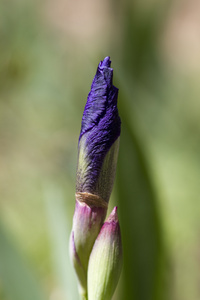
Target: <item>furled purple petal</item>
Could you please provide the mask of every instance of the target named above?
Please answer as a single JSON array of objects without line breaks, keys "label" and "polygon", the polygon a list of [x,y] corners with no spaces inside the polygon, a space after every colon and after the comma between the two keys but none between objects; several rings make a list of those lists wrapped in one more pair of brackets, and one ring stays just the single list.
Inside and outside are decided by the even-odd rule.
[{"label": "furled purple petal", "polygon": [[87,155],[88,165],[87,174],[85,174],[85,182],[78,182],[77,189],[80,192],[94,192],[94,188],[98,178],[105,156],[115,141],[116,141],[120,134],[121,122],[118,113],[117,105],[118,89],[112,84],[113,70],[110,66],[111,62],[110,57],[106,57],[103,61],[100,62],[91,86],[91,90],[88,96],[82,120],[82,125],[79,140],[79,146],[82,139],[84,138],[84,150]]}]

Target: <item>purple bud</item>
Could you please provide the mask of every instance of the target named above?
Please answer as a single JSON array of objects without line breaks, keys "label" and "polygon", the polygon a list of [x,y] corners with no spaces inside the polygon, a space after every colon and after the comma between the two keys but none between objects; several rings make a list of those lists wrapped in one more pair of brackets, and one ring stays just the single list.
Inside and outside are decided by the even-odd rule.
[{"label": "purple bud", "polygon": [[[98,195],[107,202],[109,201],[110,194],[112,190],[115,173],[118,151],[118,147],[121,125],[120,118],[118,114],[117,103],[118,90],[112,83],[113,73],[113,69],[110,68],[111,62],[109,57],[107,57],[102,61],[100,62],[95,76],[92,83],[91,88],[83,114],[81,130],[79,140],[79,152],[76,189],[77,192],[86,192]],[[105,166],[106,155],[110,157]],[[102,178],[103,175],[104,181]]]}]

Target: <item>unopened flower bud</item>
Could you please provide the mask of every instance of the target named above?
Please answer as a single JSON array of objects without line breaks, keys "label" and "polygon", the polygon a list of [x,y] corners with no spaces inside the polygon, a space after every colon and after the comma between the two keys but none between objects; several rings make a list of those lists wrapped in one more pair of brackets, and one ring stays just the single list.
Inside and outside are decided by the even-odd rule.
[{"label": "unopened flower bud", "polygon": [[110,66],[111,62],[109,57],[106,57],[99,65],[95,76],[92,83],[91,88],[83,114],[81,130],[79,140],[79,152],[77,172],[76,192],[86,192],[97,195],[105,201],[108,202],[112,190],[115,174],[118,152],[118,148],[121,124],[121,122],[118,114],[117,103],[118,89],[112,84],[113,70]]},{"label": "unopened flower bud", "polygon": [[79,282],[79,286],[82,294],[87,293],[87,272],[89,257],[96,238],[105,219],[108,203],[113,186],[117,162],[121,122],[118,114],[117,103],[118,89],[112,85],[113,70],[110,67],[111,62],[109,57],[106,57],[99,65],[91,86],[91,90],[88,96],[83,115],[78,147],[78,159],[76,189],[76,206],[73,221],[73,225],[70,244],[70,251],[72,259],[77,275]]},{"label": "unopened flower bud", "polygon": [[111,300],[112,297],[118,282],[121,271],[122,265],[122,248],[120,230],[117,214],[117,207],[115,207],[105,223],[104,224],[96,240],[91,253],[89,261],[88,270],[88,300]]}]

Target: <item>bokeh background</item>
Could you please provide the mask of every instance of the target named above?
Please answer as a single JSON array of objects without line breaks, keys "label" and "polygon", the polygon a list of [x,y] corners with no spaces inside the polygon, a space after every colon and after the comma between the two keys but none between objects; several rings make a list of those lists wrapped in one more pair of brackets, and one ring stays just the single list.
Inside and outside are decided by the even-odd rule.
[{"label": "bokeh background", "polygon": [[124,251],[124,265],[120,281],[113,300],[195,300],[200,299],[200,128],[200,2],[196,0],[143,0],[125,1],[87,0],[83,1],[55,0],[0,0],[0,300],[78,300],[76,280],[68,255],[68,241],[73,217],[77,150],[77,145],[83,109],[97,65],[104,57],[110,55],[114,72],[114,83],[119,89],[119,109],[122,121],[122,132],[116,181],[109,209],[118,204]]}]

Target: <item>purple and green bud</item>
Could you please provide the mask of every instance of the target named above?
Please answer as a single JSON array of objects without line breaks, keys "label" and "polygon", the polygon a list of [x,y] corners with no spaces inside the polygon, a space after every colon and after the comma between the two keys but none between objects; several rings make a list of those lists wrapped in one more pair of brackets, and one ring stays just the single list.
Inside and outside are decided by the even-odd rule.
[{"label": "purple and green bud", "polygon": [[120,118],[118,114],[117,104],[118,90],[112,83],[113,73],[113,69],[110,68],[111,62],[109,57],[106,57],[99,65],[91,86],[91,90],[88,96],[86,105],[84,110],[78,148],[79,148],[79,151],[77,173],[76,192],[86,192],[97,195],[108,203],[112,189],[115,175],[121,125]]},{"label": "purple and green bud", "polygon": [[78,146],[78,158],[76,188],[76,205],[73,220],[73,226],[71,235],[70,248],[71,257],[76,271],[79,283],[79,289],[83,299],[87,297],[87,271],[90,254],[95,241],[100,231],[106,216],[109,199],[112,191],[115,176],[118,153],[121,124],[120,118],[118,114],[117,103],[118,89],[112,85],[113,70],[110,66],[111,62],[109,57],[106,57],[99,65],[91,86],[91,90],[88,96],[86,105],[84,110],[81,129]]},{"label": "purple and green bud", "polygon": [[120,228],[117,215],[117,207],[115,207],[111,213],[107,220],[102,227],[100,232],[96,240],[91,253],[90,256],[88,268],[88,300],[111,300],[119,279],[121,271],[122,265],[122,246],[121,239]]}]

